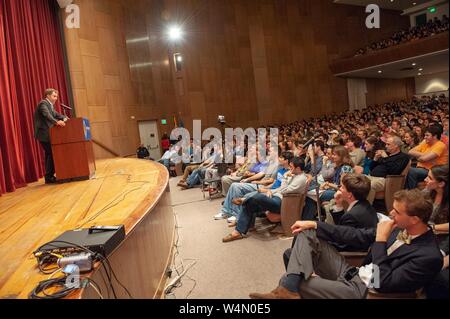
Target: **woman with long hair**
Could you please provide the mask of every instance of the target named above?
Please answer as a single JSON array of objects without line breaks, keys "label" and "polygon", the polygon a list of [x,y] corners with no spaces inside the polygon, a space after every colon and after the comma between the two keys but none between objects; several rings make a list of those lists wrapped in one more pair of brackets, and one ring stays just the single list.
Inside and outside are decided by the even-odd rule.
[{"label": "woman with long hair", "polygon": [[410,131],[406,131],[404,137],[403,136],[404,145],[402,149],[403,152],[408,153],[409,151],[410,150],[416,146],[421,142],[419,137],[416,132],[412,131],[408,130]]},{"label": "woman with long hair", "polygon": [[426,191],[430,192],[431,199],[433,200],[433,211],[429,223],[436,234],[441,251],[445,253],[444,261],[444,265],[441,271],[430,284],[425,287],[425,292],[428,299],[448,299],[449,279],[449,254],[449,240],[448,236],[449,228],[449,201],[448,197],[449,193],[448,186],[448,165],[438,165],[440,166],[435,166],[430,170],[426,179]]},{"label": "woman with long hair", "polygon": [[363,174],[368,175],[370,175],[370,172],[372,168],[373,160],[375,156],[376,151],[377,151],[382,148],[377,137],[373,136],[370,136],[365,140],[365,144],[366,156],[363,163]]},{"label": "woman with long hair", "polygon": [[430,192],[431,199],[433,200],[434,209],[431,217],[430,218],[430,222],[432,226],[436,231],[441,232],[449,232],[449,206],[448,173],[449,169],[448,165],[439,165],[431,168],[425,181],[426,185],[426,190]]}]

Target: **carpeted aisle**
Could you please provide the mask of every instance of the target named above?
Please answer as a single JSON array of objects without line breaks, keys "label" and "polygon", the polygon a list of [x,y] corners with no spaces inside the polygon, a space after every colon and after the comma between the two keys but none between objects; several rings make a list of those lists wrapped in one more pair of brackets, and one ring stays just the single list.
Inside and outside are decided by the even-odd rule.
[{"label": "carpeted aisle", "polygon": [[173,209],[178,221],[178,253],[175,259],[175,265],[182,273],[181,261],[186,268],[196,259],[196,264],[188,270],[181,282],[181,286],[173,290],[166,298],[221,299],[227,299],[248,298],[249,293],[255,291],[270,291],[277,286],[279,278],[284,272],[282,253],[291,246],[292,239],[282,239],[278,236],[267,234],[249,233],[249,238],[228,243],[222,243],[222,239],[233,229],[228,227],[226,220],[214,220],[213,216],[219,211],[223,198],[212,200],[204,200],[199,188],[182,191],[176,185],[180,177],[170,179]]}]

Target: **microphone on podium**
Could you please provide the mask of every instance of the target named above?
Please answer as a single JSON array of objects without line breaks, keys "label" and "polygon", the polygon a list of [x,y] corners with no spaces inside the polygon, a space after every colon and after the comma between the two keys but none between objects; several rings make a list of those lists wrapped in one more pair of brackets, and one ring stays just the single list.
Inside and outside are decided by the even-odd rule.
[{"label": "microphone on podium", "polygon": [[60,103],[63,108],[64,115],[67,117],[66,110],[72,110],[72,108],[62,103]]}]

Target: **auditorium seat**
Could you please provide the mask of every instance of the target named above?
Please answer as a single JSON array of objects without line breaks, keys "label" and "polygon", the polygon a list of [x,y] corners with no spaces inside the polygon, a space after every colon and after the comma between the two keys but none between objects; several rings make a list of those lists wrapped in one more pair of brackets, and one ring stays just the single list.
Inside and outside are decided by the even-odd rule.
[{"label": "auditorium seat", "polygon": [[360,267],[362,264],[364,260],[364,259],[368,253],[366,252],[340,252],[340,253],[345,259],[348,264],[354,267]]},{"label": "auditorium seat", "polygon": [[393,209],[394,194],[398,191],[404,189],[406,181],[406,177],[411,166],[411,160],[400,175],[387,175],[385,182],[385,190],[382,192],[378,192],[375,196],[376,199],[384,199],[385,201],[386,211],[389,212]]},{"label": "auditorium seat", "polygon": [[291,226],[297,221],[301,220],[301,215],[305,202],[306,194],[284,194],[283,197],[281,209],[281,224],[285,235],[292,238]]},{"label": "auditorium seat", "polygon": [[368,292],[366,299],[425,299],[425,296],[423,292],[423,289],[420,289],[414,292],[406,293],[382,293],[378,292],[373,289],[369,289]]}]

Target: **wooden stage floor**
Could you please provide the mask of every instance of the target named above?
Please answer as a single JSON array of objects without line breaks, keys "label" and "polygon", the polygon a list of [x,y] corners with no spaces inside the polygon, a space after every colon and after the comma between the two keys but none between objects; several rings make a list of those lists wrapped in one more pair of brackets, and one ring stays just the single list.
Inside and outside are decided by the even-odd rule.
[{"label": "wooden stage floor", "polygon": [[74,182],[65,184],[45,185],[42,180],[17,191],[0,197],[0,298],[26,298],[39,281],[47,279],[48,275],[40,275],[32,252],[41,245],[53,239],[65,231],[80,228],[88,228],[94,225],[125,225],[127,237],[135,230],[146,215],[149,215],[167,190],[168,184],[168,172],[163,166],[147,160],[127,159],[98,160],[96,176],[88,181]]}]

